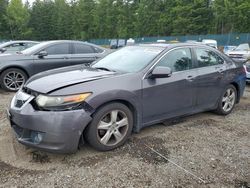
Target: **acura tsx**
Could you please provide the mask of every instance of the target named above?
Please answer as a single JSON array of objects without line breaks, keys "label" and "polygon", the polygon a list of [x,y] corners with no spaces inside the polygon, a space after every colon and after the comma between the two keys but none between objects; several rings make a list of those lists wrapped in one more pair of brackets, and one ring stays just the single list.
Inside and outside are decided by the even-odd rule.
[{"label": "acura tsx", "polygon": [[87,141],[93,147],[98,150],[105,151],[116,148],[124,144],[132,132],[138,132],[144,127],[162,122],[167,119],[194,114],[200,112],[212,110],[221,115],[228,115],[233,109],[235,104],[239,102],[244,90],[246,73],[242,65],[235,64],[231,59],[213,48],[200,44],[147,44],[125,47],[95,62],[90,66],[79,65],[52,70],[37,74],[30,78],[26,83],[17,93],[12,100],[8,114],[10,123],[16,134],[18,141],[22,144],[44,150],[65,153],[71,153],[76,151],[81,140]]}]

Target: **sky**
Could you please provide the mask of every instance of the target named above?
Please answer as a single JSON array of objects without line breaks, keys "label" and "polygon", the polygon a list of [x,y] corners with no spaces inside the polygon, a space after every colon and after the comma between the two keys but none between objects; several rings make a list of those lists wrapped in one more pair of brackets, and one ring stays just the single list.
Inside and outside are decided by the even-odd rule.
[{"label": "sky", "polygon": [[27,3],[25,2],[27,1],[31,4],[36,0],[22,0],[23,3]]}]

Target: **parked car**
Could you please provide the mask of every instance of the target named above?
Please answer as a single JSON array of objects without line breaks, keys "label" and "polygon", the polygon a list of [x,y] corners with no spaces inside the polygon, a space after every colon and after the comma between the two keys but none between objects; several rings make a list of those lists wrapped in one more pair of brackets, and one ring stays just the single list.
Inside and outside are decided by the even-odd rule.
[{"label": "parked car", "polygon": [[10,53],[10,54],[24,50],[33,46],[39,43],[40,42],[32,41],[11,41],[7,42],[0,44],[0,54],[3,53]]},{"label": "parked car", "polygon": [[237,46],[224,46],[224,49],[223,50],[224,54],[229,55],[230,52],[234,50]]},{"label": "parked car", "polygon": [[249,58],[250,58],[250,41],[249,43],[245,43],[241,44],[234,49],[234,50],[229,53],[229,57],[237,59],[245,59],[245,60]]},{"label": "parked car", "polygon": [[159,39],[155,42],[160,43],[166,43],[167,41],[163,39]]},{"label": "parked car", "polygon": [[88,65],[97,59],[102,57],[109,53],[109,50],[92,44],[78,41],[49,41],[47,42],[43,42],[25,50],[17,54],[9,56],[0,56],[0,84],[3,89],[10,91],[16,91],[25,83],[28,78],[37,73],[51,69],[67,66],[82,64]]},{"label": "parked car", "polygon": [[133,38],[129,38],[126,43],[127,46],[130,46],[135,45],[135,40]]},{"label": "parked car", "polygon": [[20,143],[43,150],[67,153],[76,151],[82,137],[97,150],[105,151],[110,150],[122,145],[128,138],[132,131],[139,132],[142,128],[168,119],[210,110],[214,110],[219,114],[226,115],[230,113],[243,94],[246,82],[244,68],[235,63],[228,57],[217,50],[205,45],[183,43],[183,44],[146,44],[125,47],[106,56],[88,67],[76,66],[57,69],[38,74],[32,77],[14,97],[9,112],[10,124],[17,134],[17,139]]},{"label": "parked car", "polygon": [[248,60],[244,65],[244,66],[246,73],[246,79],[247,83],[250,83],[250,60]]},{"label": "parked car", "polygon": [[203,38],[202,43],[212,47],[216,49],[218,49],[217,42],[216,40],[208,39],[204,39]]},{"label": "parked car", "polygon": [[124,39],[112,39],[110,42],[110,48],[112,49],[116,49],[126,46],[126,40]]}]

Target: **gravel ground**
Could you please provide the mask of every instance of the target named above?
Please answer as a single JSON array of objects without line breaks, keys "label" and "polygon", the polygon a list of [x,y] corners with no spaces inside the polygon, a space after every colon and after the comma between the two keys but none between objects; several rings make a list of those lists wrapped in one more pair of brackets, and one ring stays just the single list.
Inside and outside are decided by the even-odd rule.
[{"label": "gravel ground", "polygon": [[[216,115],[212,113],[202,113],[192,116],[163,124],[160,124],[143,129],[139,134],[134,134],[124,146],[113,151],[107,152],[98,152],[87,146],[85,146],[75,154],[67,155],[58,155],[37,151],[26,147],[16,142],[8,122],[5,117],[5,108],[8,104],[13,94],[7,93],[0,91],[0,187],[174,187],[178,188],[185,187],[239,187],[243,188],[250,187],[250,86],[248,86],[240,103],[231,114],[225,117]],[[151,150],[150,147],[165,156],[170,162],[162,158]],[[189,172],[193,174],[192,175],[172,163],[175,163]]]}]

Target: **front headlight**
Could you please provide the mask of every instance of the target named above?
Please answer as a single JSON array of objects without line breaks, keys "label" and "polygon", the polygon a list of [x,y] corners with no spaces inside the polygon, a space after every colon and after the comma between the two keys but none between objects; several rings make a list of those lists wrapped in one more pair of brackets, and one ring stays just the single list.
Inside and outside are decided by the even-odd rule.
[{"label": "front headlight", "polygon": [[80,94],[65,96],[51,96],[41,95],[37,96],[35,100],[37,105],[41,108],[46,109],[70,109],[81,103],[87,99],[92,93],[82,93],[84,94]]}]

